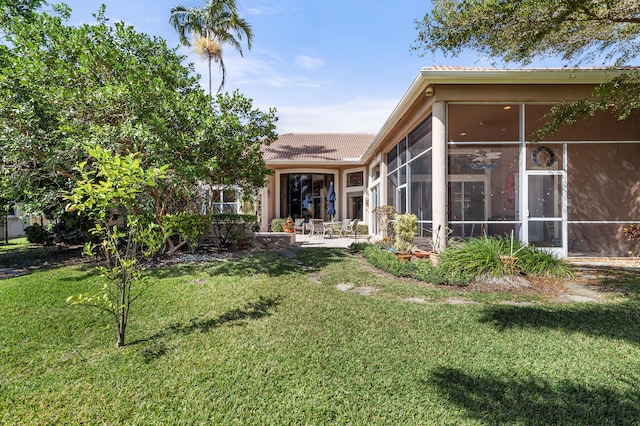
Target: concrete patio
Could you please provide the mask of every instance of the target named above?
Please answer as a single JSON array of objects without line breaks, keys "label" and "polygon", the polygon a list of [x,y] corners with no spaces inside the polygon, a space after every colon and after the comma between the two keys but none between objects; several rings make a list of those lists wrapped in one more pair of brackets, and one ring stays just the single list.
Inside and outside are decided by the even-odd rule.
[{"label": "concrete patio", "polygon": [[256,239],[259,243],[269,247],[274,246],[274,247],[290,245],[301,247],[319,247],[346,248],[355,241],[361,242],[370,241],[372,237],[368,235],[364,236],[359,236],[357,239],[352,236],[343,237],[337,236],[330,237],[329,235],[322,236],[322,235],[299,234],[295,234],[280,232],[274,232],[270,233],[260,233],[256,234]]}]

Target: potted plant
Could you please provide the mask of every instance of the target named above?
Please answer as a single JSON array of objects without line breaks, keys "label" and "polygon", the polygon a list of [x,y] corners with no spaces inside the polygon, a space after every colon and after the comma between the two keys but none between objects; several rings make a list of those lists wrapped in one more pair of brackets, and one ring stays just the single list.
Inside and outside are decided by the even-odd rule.
[{"label": "potted plant", "polygon": [[285,222],[284,221],[283,228],[284,232],[289,233],[293,233],[295,230],[295,224],[292,218],[290,217],[289,216]]},{"label": "potted plant", "polygon": [[238,239],[236,240],[239,250],[247,250],[250,245],[250,241],[248,235],[248,228],[249,224],[245,222],[238,223],[238,229],[236,237]]},{"label": "potted plant", "polygon": [[404,261],[408,261],[410,258],[412,253],[416,248],[412,241],[417,234],[417,215],[406,213],[404,214],[396,214],[394,226],[395,234],[395,240],[394,249],[398,258]]}]

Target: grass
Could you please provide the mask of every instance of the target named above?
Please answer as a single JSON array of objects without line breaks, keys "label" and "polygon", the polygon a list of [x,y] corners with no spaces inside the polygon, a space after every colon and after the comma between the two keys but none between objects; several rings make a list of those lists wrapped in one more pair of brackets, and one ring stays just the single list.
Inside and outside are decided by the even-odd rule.
[{"label": "grass", "polygon": [[[235,261],[194,264],[152,271],[153,286],[133,307],[127,346],[117,349],[108,317],[90,309],[66,306],[65,297],[101,285],[93,269],[85,266],[51,268],[0,281],[0,423],[45,424],[441,424],[636,424],[640,415],[640,293],[637,274],[614,275],[606,285],[613,291],[621,288],[625,293],[614,302],[599,304],[548,304],[515,307],[495,303],[501,295],[464,295],[483,302],[479,305],[419,304],[402,300],[413,295],[434,303],[456,294],[441,288],[413,285],[375,273],[342,249],[307,249],[289,253],[257,253]],[[335,289],[340,282],[378,289],[370,298]]]}]

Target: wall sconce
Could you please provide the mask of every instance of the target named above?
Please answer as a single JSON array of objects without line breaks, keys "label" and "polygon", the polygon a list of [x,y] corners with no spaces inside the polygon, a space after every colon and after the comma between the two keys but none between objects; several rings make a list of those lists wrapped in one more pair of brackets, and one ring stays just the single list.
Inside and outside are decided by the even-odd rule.
[{"label": "wall sconce", "polygon": [[429,97],[433,96],[434,92],[434,90],[432,86],[428,84],[425,90],[425,96]]}]

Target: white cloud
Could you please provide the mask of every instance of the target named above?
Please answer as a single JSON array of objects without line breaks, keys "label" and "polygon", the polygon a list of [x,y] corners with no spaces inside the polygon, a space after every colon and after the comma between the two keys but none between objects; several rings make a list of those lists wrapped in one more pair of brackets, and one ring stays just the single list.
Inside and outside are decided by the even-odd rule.
[{"label": "white cloud", "polygon": [[[283,58],[276,54],[267,50],[253,50],[245,53],[244,57],[228,49],[229,54],[224,56],[224,60],[227,72],[227,88],[237,87],[258,86],[269,88],[316,88],[321,86],[324,82],[314,79],[310,79],[292,72]],[[190,51],[189,60],[194,63],[196,72],[201,75],[203,87],[208,87],[208,66],[206,61],[199,58]],[[212,64],[212,80],[219,82],[221,76],[218,65]]]},{"label": "white cloud", "polygon": [[307,132],[330,133],[377,133],[390,115],[397,104],[398,99],[368,99],[360,98],[339,104],[325,105],[293,106],[277,107],[277,114],[279,118],[277,127],[279,133],[303,133]]},{"label": "white cloud", "polygon": [[249,8],[243,11],[248,15],[270,15],[275,14],[281,12],[281,9],[270,7],[256,7],[252,8]]},{"label": "white cloud", "polygon": [[320,67],[324,64],[324,60],[320,58],[316,58],[309,56],[305,55],[301,55],[296,57],[294,63],[297,67],[305,69],[310,70],[316,69]]}]

